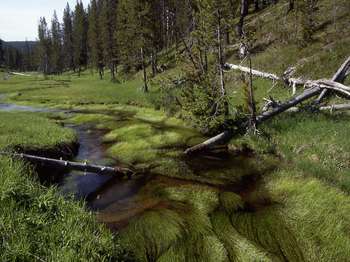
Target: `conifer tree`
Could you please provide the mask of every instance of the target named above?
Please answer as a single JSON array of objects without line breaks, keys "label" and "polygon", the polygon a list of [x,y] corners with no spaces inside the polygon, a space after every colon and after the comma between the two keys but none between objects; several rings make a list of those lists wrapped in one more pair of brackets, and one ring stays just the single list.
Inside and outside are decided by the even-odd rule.
[{"label": "conifer tree", "polygon": [[51,51],[52,71],[55,73],[62,73],[63,68],[62,57],[63,59],[62,50],[62,35],[61,26],[58,20],[58,18],[55,10],[54,13],[51,23],[51,42],[52,40],[51,47],[52,45]]},{"label": "conifer tree", "polygon": [[51,43],[51,39],[50,34],[47,23],[45,17],[41,17],[40,20],[38,29],[40,53],[39,51],[40,68],[45,75],[51,73],[50,61]]},{"label": "conifer tree", "polygon": [[78,1],[75,8],[73,22],[73,42],[74,60],[74,64],[77,66],[78,70],[78,75],[80,76],[81,71],[83,67],[87,65],[87,19],[83,4],[81,1]]},{"label": "conifer tree", "polygon": [[98,68],[100,79],[104,78],[103,77],[103,51],[101,45],[101,40],[100,38],[101,34],[99,25],[99,12],[98,5],[96,0],[92,0],[89,6],[88,19],[89,23],[88,34],[88,47],[89,61],[90,65],[94,68]]},{"label": "conifer tree", "polygon": [[116,73],[118,61],[118,54],[117,37],[116,33],[117,29],[117,10],[118,2],[114,0],[101,0],[101,8],[100,17],[99,21],[101,30],[101,38],[102,44],[101,44],[104,61],[109,67],[111,74],[111,80],[114,81],[116,80]]},{"label": "conifer tree", "polygon": [[65,10],[64,8],[63,23],[63,43],[64,63],[64,67],[67,69],[75,70],[74,59],[73,38],[73,31],[72,12],[68,3],[67,4]]}]

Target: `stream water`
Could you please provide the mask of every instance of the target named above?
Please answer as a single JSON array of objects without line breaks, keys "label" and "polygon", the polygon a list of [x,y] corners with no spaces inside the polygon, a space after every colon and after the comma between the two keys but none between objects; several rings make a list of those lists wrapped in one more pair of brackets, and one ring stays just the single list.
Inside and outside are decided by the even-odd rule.
[{"label": "stream water", "polygon": [[[270,235],[260,235],[259,231],[255,228],[255,224],[265,227],[274,234],[275,228],[271,229],[266,221],[269,221],[270,217],[263,214],[269,214],[260,211],[271,207],[272,203],[266,193],[263,197],[259,197],[260,177],[266,172],[270,172],[275,166],[264,169],[257,168],[250,160],[256,158],[249,152],[237,155],[229,154],[200,156],[189,159],[180,159],[192,172],[193,178],[188,178],[185,172],[183,176],[176,178],[168,174],[147,172],[134,176],[130,179],[78,172],[72,172],[61,175],[56,182],[60,191],[63,195],[72,195],[77,198],[86,200],[87,206],[96,212],[97,220],[105,224],[111,229],[126,234],[126,240],[136,238],[132,240],[133,252],[141,252],[148,245],[153,246],[159,239],[166,236],[167,222],[174,226],[171,221],[178,219],[176,214],[180,214],[185,224],[191,226],[191,218],[200,219],[195,217],[188,216],[193,208],[192,204],[181,201],[182,188],[197,188],[197,193],[201,194],[203,188],[209,192],[216,192],[219,196],[228,192],[240,197],[244,203],[238,214],[243,214],[248,219],[242,220],[241,229],[238,224],[237,230],[242,230],[242,235],[247,235],[247,241],[266,243],[260,240]],[[113,166],[120,165],[117,160],[108,158],[106,153],[107,145],[101,141],[106,132],[87,125],[65,125],[66,128],[71,128],[76,132],[80,146],[75,161],[88,161],[94,164]],[[2,103],[0,101],[0,111],[17,111],[74,114],[83,112],[56,110]],[[170,200],[162,195],[162,189],[176,188],[179,195],[174,195],[179,200]],[[293,241],[293,237],[284,229],[285,225],[281,223],[276,226],[277,234],[281,229],[286,243]],[[245,221],[255,221],[250,224],[252,235],[244,231]],[[187,201],[200,201],[201,197],[192,192]],[[173,212],[174,218],[163,218],[162,212]],[[151,214],[150,220],[143,220],[143,214]],[[160,219],[152,224],[152,214]],[[283,258],[285,254],[281,251],[276,251],[278,256]],[[129,227],[129,223],[135,223],[140,218],[140,223],[138,228],[136,223]],[[279,216],[272,211],[275,220],[279,222]],[[154,236],[152,244],[146,236]],[[217,210],[215,214],[222,214],[222,208]],[[136,242],[144,243],[142,247],[136,246]],[[283,244],[276,240],[278,249]],[[185,247],[190,246],[194,243],[186,242]],[[153,258],[159,256],[158,250]],[[125,121],[125,117],[120,117],[121,121]],[[216,223],[213,219],[210,223]],[[191,256],[196,256],[194,252]]]},{"label": "stream water", "polygon": [[[87,125],[67,125],[64,127],[72,129],[76,132],[78,138],[79,148],[78,153],[75,158],[76,161],[89,161],[90,163],[102,165],[113,164],[113,160],[106,158],[101,139],[103,135],[102,131],[93,129]],[[56,181],[59,187],[60,192],[65,195],[73,195],[77,198],[85,198],[96,191],[99,188],[107,182],[112,179],[110,176],[104,175],[99,175],[91,173],[75,172],[75,171],[64,174]],[[25,106],[6,103],[0,103],[0,111],[10,112],[13,111],[32,112],[37,113],[58,113],[73,114],[69,111],[37,107]]]}]

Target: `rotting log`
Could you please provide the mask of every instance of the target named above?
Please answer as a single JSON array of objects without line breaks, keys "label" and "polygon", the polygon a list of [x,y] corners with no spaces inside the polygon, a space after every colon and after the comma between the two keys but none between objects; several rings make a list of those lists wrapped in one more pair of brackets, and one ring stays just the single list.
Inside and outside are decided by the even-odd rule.
[{"label": "rotting log", "polygon": [[[346,96],[350,97],[350,88],[338,82],[332,80],[343,80],[343,82],[348,73],[350,69],[344,66],[349,59],[340,67],[335,76],[331,80],[305,81],[304,85],[307,89],[301,94],[293,97],[284,103],[280,103],[274,107],[270,110],[263,113],[256,117],[256,126],[267,120],[315,96],[320,94],[323,90],[332,90]],[[227,130],[220,134],[188,149],[185,152],[185,154],[189,155],[197,152],[209,149],[215,146],[224,144],[229,142],[234,136],[239,134],[237,131]],[[276,80],[275,75],[272,74],[268,75],[264,73],[263,75],[267,78],[274,79]],[[250,125],[244,123],[239,127],[243,129]],[[259,72],[260,75],[263,72]],[[336,79],[336,75],[339,75]]]},{"label": "rotting log", "polygon": [[10,153],[0,152],[0,155],[6,155],[25,159],[33,163],[39,163],[58,168],[74,171],[79,171],[104,175],[123,176],[130,176],[135,173],[128,168],[116,167],[115,168],[111,167],[96,165],[86,163],[82,163],[55,159],[42,157],[26,154]]}]

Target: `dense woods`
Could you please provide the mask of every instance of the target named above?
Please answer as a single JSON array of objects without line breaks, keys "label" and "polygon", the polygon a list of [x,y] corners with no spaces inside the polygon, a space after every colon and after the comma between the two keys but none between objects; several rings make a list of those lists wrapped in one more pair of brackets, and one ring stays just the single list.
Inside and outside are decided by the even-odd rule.
[{"label": "dense woods", "polygon": [[[244,31],[244,19],[250,7],[258,11],[277,1],[243,1],[233,1],[209,0],[204,1],[192,0],[183,0],[179,1],[167,0],[136,1],[132,0],[92,0],[86,9],[79,0],[73,9],[67,4],[63,16],[63,23],[59,24],[56,12],[53,17],[50,26],[45,18],[41,18],[39,27],[40,57],[40,70],[46,73],[60,73],[67,70],[73,70],[79,72],[83,69],[90,68],[98,69],[100,78],[103,78],[105,69],[110,70],[112,81],[116,80],[117,67],[126,73],[134,72],[151,65],[153,77],[160,69],[157,57],[160,51],[175,48],[177,52],[199,51],[200,55],[195,54],[191,56],[187,54],[196,69],[207,70],[210,55],[217,52],[221,65],[224,61],[224,46],[234,42],[234,38],[242,38]],[[190,37],[195,38],[187,44],[183,42]],[[57,59],[61,56],[66,59]]]},{"label": "dense woods", "polygon": [[0,68],[6,68],[11,70],[30,71],[37,70],[36,63],[36,52],[35,43],[27,41],[23,42],[11,42],[7,43],[0,39]]},{"label": "dense woods", "polygon": [[[72,9],[67,2],[61,20],[55,11],[50,21],[41,16],[38,28],[38,41],[33,64],[28,65],[26,57],[33,52],[26,49],[24,53],[17,50],[7,51],[7,62],[10,68],[37,69],[45,74],[61,74],[66,71],[72,71],[80,75],[83,70],[89,69],[97,72],[100,79],[108,78],[115,83],[121,75],[130,75],[140,71],[142,75],[144,92],[148,92],[150,87],[150,79],[177,63],[182,73],[180,81],[175,81],[166,92],[171,97],[176,90],[175,103],[169,104],[165,107],[180,107],[183,117],[188,119],[203,132],[209,134],[225,129],[243,116],[250,115],[253,126],[255,113],[254,96],[252,88],[252,79],[242,75],[242,86],[244,87],[247,104],[239,113],[230,105],[227,91],[230,87],[225,72],[225,64],[228,56],[234,50],[236,56],[243,60],[250,59],[250,53],[254,48],[255,35],[258,29],[246,27],[246,18],[249,14],[258,12],[272,5],[277,4],[278,0],[239,0],[224,1],[220,0],[145,0],[141,1],[131,0],[91,0],[86,8],[80,0]],[[317,9],[317,0],[285,1],[287,15],[295,10],[295,26],[300,28],[300,35],[293,41],[301,47],[312,41],[315,28],[315,13]],[[165,57],[160,63],[160,56]]]}]

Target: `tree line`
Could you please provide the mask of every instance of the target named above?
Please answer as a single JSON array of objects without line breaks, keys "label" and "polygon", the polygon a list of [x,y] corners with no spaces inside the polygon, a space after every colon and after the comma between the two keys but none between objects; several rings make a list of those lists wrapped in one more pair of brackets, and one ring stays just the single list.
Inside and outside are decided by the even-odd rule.
[{"label": "tree line", "polygon": [[35,55],[36,52],[35,47],[32,42],[25,41],[20,47],[12,45],[11,43],[7,43],[0,39],[0,68],[3,68],[9,70],[32,71],[37,70]]}]

